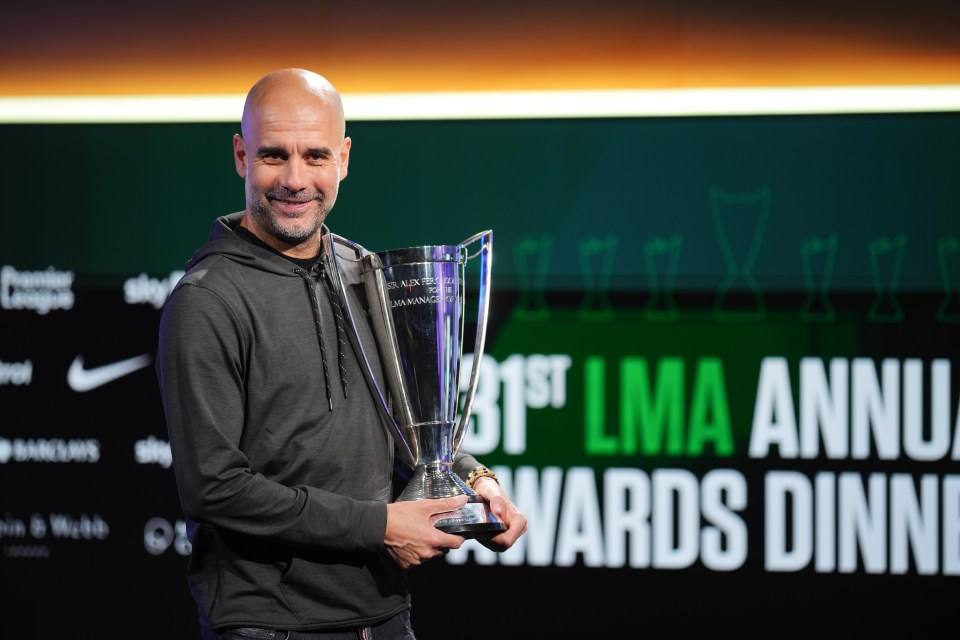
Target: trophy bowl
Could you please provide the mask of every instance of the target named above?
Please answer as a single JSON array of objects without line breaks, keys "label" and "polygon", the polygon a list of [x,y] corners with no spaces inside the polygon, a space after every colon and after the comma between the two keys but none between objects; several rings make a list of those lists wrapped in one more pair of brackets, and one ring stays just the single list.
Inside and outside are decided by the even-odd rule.
[{"label": "trophy bowl", "polygon": [[[458,245],[429,245],[374,252],[329,232],[324,238],[326,255],[350,328],[349,336],[364,363],[364,373],[378,399],[378,410],[391,430],[400,459],[414,471],[397,500],[402,501],[468,495],[468,502],[457,511],[442,514],[434,526],[444,531],[468,537],[500,533],[508,527],[489,510],[489,505],[452,470],[453,461],[463,440],[479,378],[479,369],[485,341],[490,292],[490,268],[492,261],[492,230],[474,235]],[[468,261],[480,256],[477,327],[472,370],[459,420],[457,416],[463,344],[466,293],[465,270]],[[345,259],[360,262],[359,287],[362,291],[364,325],[358,323],[338,261]],[[372,334],[383,370],[379,380],[360,340],[360,331]],[[347,257],[337,254],[338,246],[348,249]],[[472,256],[468,249],[479,242],[479,249]]]}]

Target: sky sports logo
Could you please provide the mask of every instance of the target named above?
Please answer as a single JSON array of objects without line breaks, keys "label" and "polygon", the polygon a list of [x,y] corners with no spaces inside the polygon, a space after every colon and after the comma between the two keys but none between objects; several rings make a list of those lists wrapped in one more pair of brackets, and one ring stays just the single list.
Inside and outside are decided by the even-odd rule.
[{"label": "sky sports logo", "polygon": [[185,272],[181,270],[173,271],[165,278],[153,278],[144,273],[134,278],[129,278],[123,284],[124,300],[128,305],[141,304],[150,304],[157,309],[161,308],[170,294]]},{"label": "sky sports logo", "polygon": [[0,361],[0,386],[10,385],[19,386],[27,386],[32,382],[33,365],[32,361],[28,359],[22,362],[8,362]]},{"label": "sky sports logo", "polygon": [[169,442],[157,438],[151,434],[147,439],[135,441],[134,448],[135,459],[137,463],[143,465],[156,464],[165,469],[171,468],[172,462],[172,452]]}]

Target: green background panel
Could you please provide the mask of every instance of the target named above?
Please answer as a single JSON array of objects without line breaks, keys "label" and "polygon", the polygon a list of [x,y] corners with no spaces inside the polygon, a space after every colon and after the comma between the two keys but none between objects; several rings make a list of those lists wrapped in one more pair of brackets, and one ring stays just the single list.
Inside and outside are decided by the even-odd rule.
[{"label": "green background panel", "polygon": [[[940,291],[944,276],[937,252],[942,242],[955,262],[960,225],[956,193],[956,151],[960,146],[960,114],[913,114],[489,121],[361,122],[347,124],[353,143],[350,169],[329,222],[333,230],[375,250],[423,244],[455,244],[481,230],[494,229],[497,289],[519,289],[535,274],[546,291],[568,292],[602,284],[613,290],[647,289],[655,275],[642,257],[647,242],[679,237],[675,290],[713,290],[733,275],[729,290],[802,291],[805,286],[800,246],[811,239],[838,241],[828,285],[835,290],[874,290],[869,248],[874,239],[905,238],[897,285],[902,291]],[[0,133],[7,149],[0,167],[6,198],[0,256],[20,269],[44,268],[51,263],[93,281],[107,281],[143,271],[159,276],[180,267],[205,237],[213,216],[243,208],[243,188],[231,161],[233,124],[119,124],[115,125],[4,125]],[[765,192],[765,210],[744,202],[717,212],[710,193],[742,198]],[[542,266],[523,264],[522,243],[551,241]],[[729,255],[725,256],[714,220],[722,213]],[[754,256],[747,265],[747,252],[755,239]],[[597,262],[586,276],[584,260]]]}]

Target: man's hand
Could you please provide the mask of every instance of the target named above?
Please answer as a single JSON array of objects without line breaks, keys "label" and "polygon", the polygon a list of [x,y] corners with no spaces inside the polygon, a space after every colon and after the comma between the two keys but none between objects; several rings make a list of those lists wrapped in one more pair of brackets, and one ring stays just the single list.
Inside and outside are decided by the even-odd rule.
[{"label": "man's hand", "polygon": [[489,503],[491,511],[507,525],[507,530],[494,536],[478,536],[477,540],[484,546],[496,552],[501,552],[510,548],[527,529],[527,518],[508,497],[497,481],[487,477],[481,477],[474,484],[473,489]]},{"label": "man's hand", "polygon": [[467,502],[467,495],[436,499],[425,499],[388,503],[387,508],[387,523],[384,543],[386,551],[397,564],[404,568],[420,565],[427,560],[445,554],[448,550],[460,548],[464,541],[463,537],[446,533],[436,528],[434,523],[446,514],[459,508]]}]

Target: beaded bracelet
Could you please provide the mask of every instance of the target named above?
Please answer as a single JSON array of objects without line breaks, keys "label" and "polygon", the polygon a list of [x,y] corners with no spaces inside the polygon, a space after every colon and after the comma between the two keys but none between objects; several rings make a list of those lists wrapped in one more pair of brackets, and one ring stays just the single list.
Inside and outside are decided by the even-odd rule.
[{"label": "beaded bracelet", "polygon": [[476,482],[483,477],[488,477],[495,481],[499,484],[499,481],[493,471],[486,467],[481,465],[476,467],[472,470],[470,472],[467,479],[467,485],[472,491]]}]

